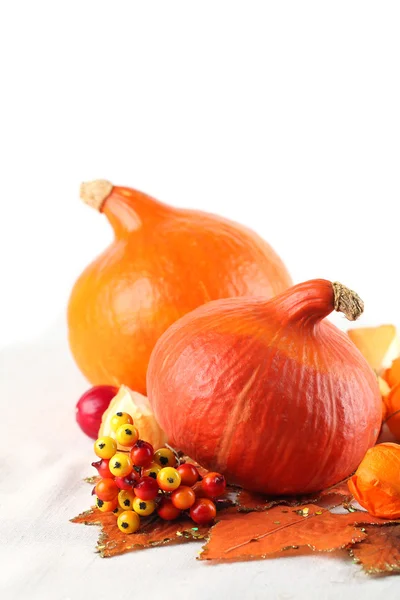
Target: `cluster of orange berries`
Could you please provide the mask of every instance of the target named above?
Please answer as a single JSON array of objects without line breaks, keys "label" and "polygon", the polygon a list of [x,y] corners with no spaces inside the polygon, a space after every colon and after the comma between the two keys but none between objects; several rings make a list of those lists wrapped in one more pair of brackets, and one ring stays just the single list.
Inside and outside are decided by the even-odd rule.
[{"label": "cluster of orange berries", "polygon": [[[195,466],[189,463],[180,464],[177,455],[169,448],[160,448],[155,452],[151,444],[140,439],[132,418],[128,413],[118,412],[112,417],[111,427],[115,437],[106,436],[98,438],[94,444],[94,451],[101,460],[92,464],[98,471],[100,478],[92,492],[97,495],[96,506],[103,512],[113,511],[117,516],[118,529],[126,533],[135,533],[140,527],[140,517],[146,517],[156,513],[162,520],[175,520],[186,510],[196,524],[209,524],[216,516],[216,504],[211,500],[220,496],[225,492],[226,484],[224,476],[218,473],[209,473],[202,478]],[[118,445],[128,449],[118,451]]]}]

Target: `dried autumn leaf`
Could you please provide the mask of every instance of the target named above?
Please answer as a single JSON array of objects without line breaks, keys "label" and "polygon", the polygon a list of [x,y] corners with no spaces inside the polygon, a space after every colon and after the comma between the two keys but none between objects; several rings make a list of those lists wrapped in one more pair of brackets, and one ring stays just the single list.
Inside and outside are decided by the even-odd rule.
[{"label": "dried autumn leaf", "polygon": [[242,512],[261,511],[266,510],[276,505],[297,506],[307,502],[312,503],[319,502],[323,498],[325,507],[330,506],[330,507],[337,506],[344,502],[348,502],[353,498],[347,486],[347,479],[315,495],[306,497],[277,497],[273,498],[245,490],[240,490],[237,497],[238,510]]},{"label": "dried autumn leaf", "polygon": [[112,513],[104,513],[94,508],[79,515],[70,521],[77,523],[82,523],[86,525],[100,525],[102,529],[97,546],[97,549],[102,557],[108,557],[154,546],[175,544],[204,538],[210,528],[203,526],[196,526],[192,521],[186,520],[175,521],[169,522],[158,519],[149,519],[148,524],[144,523],[141,529],[135,534],[128,535],[120,531],[116,524],[116,516]]},{"label": "dried autumn leaf", "polygon": [[400,524],[391,524],[379,527],[371,525],[364,527],[367,537],[360,543],[354,545],[350,551],[350,555],[355,559],[355,562],[360,563],[365,571],[370,574],[389,573],[394,574],[400,572]]},{"label": "dried autumn leaf", "polygon": [[257,493],[242,489],[237,496],[237,503],[239,512],[244,512],[261,511],[266,510],[271,507],[278,503],[286,504],[286,500],[284,499],[280,502]]},{"label": "dried autumn leaf", "polygon": [[287,549],[297,549],[303,547],[307,547],[315,551],[331,551],[343,548],[365,539],[367,533],[355,525],[366,523],[383,523],[381,519],[373,517],[365,512],[341,514],[334,514],[315,504],[301,505],[298,509],[285,509],[280,506],[276,506],[267,511],[253,512],[243,515],[231,509],[219,517],[217,524],[210,529],[210,536],[199,559],[225,561],[259,559],[264,558]]},{"label": "dried autumn leaf", "polygon": [[94,485],[101,479],[100,477],[96,475],[91,475],[93,476],[89,476],[83,479],[84,482]]},{"label": "dried autumn leaf", "polygon": [[[333,494],[341,496],[348,502],[352,497],[349,491],[348,486],[348,482],[349,478],[344,480],[331,487],[326,489],[319,493],[317,497],[319,499],[329,495],[333,495]],[[313,501],[317,503],[317,500]]]},{"label": "dried autumn leaf", "polygon": [[116,523],[116,517],[113,513],[109,512],[103,512],[99,511],[96,507],[94,507],[69,520],[73,523],[77,523],[87,525],[103,525],[103,523]]}]

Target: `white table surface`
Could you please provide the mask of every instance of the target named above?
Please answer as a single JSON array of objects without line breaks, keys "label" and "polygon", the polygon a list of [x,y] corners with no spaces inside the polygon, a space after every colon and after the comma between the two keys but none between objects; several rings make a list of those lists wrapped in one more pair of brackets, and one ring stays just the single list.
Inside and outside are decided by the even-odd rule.
[{"label": "white table surface", "polygon": [[100,528],[69,523],[69,519],[91,505],[90,486],[81,480],[92,472],[92,442],[81,433],[74,421],[74,406],[79,395],[88,387],[69,354],[61,322],[34,344],[11,347],[0,353],[0,394],[2,411],[0,477],[0,599],[5,600],[31,600],[146,599],[160,598],[177,600],[189,598],[202,600],[223,598],[283,600],[298,599],[377,599],[398,600],[400,593],[400,579],[395,576],[373,579],[363,574],[361,567],[341,555],[320,555],[220,565],[212,565],[195,560],[201,543],[144,550],[104,560],[93,551]]}]

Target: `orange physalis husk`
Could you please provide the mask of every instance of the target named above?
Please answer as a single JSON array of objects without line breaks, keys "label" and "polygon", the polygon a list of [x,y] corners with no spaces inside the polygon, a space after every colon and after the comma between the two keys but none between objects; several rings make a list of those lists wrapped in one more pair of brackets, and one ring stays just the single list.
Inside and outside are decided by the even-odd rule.
[{"label": "orange physalis husk", "polygon": [[299,506],[297,509],[276,506],[267,511],[249,513],[238,517],[238,513],[233,508],[219,516],[217,524],[211,528],[209,538],[200,556],[200,560],[211,560],[226,561],[260,559],[287,550],[309,547],[311,550],[328,552],[347,547],[366,538],[366,532],[356,526],[367,523],[382,524],[382,520],[360,511],[343,514],[334,514],[320,506],[313,504]]},{"label": "orange physalis husk", "polygon": [[400,445],[388,442],[379,444],[368,450],[356,473],[350,478],[348,485],[350,490],[358,502],[372,515],[388,519],[400,518]]},{"label": "orange physalis husk", "polygon": [[394,387],[395,385],[400,384],[400,357],[393,360],[392,364],[389,368],[385,370],[382,377],[386,380],[390,387]]},{"label": "orange physalis husk", "polygon": [[400,441],[400,384],[398,384],[394,387],[393,387],[389,394],[385,399],[385,403],[387,411],[386,412],[385,422],[388,428],[395,438]]},{"label": "orange physalis husk", "polygon": [[389,413],[388,412],[387,399],[390,393],[391,389],[386,380],[379,376],[378,377],[378,384],[382,399],[382,421],[383,423],[386,419]]}]

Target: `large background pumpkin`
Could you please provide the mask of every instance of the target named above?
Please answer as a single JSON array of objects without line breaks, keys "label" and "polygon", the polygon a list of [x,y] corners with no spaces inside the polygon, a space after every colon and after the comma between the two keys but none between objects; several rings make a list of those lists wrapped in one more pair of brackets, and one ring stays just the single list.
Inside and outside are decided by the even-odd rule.
[{"label": "large background pumpkin", "polygon": [[107,216],[115,232],[115,241],[82,274],[73,288],[68,309],[69,341],[72,352],[80,369],[93,384],[127,385],[134,390],[146,393],[146,372],[151,351],[161,334],[182,315],[211,300],[246,295],[271,297],[287,288],[291,281],[285,266],[270,246],[251,230],[223,218],[198,211],[171,208],[140,192],[128,188],[114,187],[104,180],[82,185],[82,198]]}]

